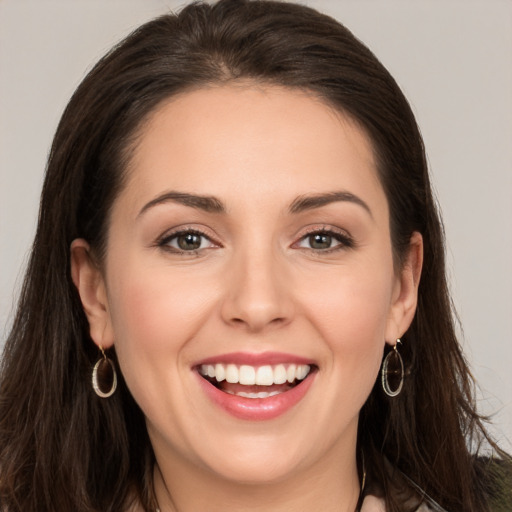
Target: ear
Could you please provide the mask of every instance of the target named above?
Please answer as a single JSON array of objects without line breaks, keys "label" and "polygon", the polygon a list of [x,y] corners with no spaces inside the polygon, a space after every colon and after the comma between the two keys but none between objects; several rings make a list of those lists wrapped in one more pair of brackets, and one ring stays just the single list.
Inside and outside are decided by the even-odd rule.
[{"label": "ear", "polygon": [[419,232],[414,232],[411,237],[407,254],[400,270],[400,274],[396,277],[391,308],[386,331],[386,342],[392,345],[407,331],[414,317],[416,310],[418,294],[418,290],[423,262],[423,238]]},{"label": "ear", "polygon": [[89,322],[90,331],[90,335],[95,344],[103,349],[110,348],[114,342],[114,336],[109,312],[106,288],[103,276],[92,254],[88,243],[83,239],[75,239],[72,243],[70,248],[71,258],[71,273],[72,279],[79,293],[84,310]]}]

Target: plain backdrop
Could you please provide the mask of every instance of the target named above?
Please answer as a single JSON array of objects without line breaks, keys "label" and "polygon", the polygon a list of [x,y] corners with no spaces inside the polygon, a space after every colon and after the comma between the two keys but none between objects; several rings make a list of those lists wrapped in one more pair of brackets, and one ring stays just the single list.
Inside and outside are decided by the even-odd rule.
[{"label": "plain backdrop", "polygon": [[[512,56],[512,1],[505,0],[305,0],[306,4],[331,14],[345,24],[368,45],[393,74],[411,102],[424,136],[434,184],[444,217],[448,244],[448,265],[454,300],[464,329],[463,344],[481,389],[479,404],[482,412],[495,414],[495,433],[504,446],[510,449],[512,437]],[[68,99],[86,72],[105,51],[137,25],[185,2],[157,0],[0,0],[0,343],[6,338],[37,218],[38,202],[48,150],[60,115]]]}]

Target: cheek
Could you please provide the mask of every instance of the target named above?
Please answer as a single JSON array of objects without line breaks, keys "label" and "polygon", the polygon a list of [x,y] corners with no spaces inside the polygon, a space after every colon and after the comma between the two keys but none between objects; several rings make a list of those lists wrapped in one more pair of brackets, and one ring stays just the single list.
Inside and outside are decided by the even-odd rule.
[{"label": "cheek", "polygon": [[314,289],[304,296],[304,309],[308,314],[310,322],[320,334],[327,347],[327,355],[324,365],[329,369],[336,388],[341,393],[348,392],[357,395],[357,400],[364,401],[371,390],[380,367],[385,341],[386,329],[391,309],[393,286],[392,272],[386,269],[392,269],[392,262],[387,265],[381,263],[374,268],[366,267],[359,272],[354,269],[350,272],[339,272],[337,279],[327,276],[323,279],[317,275]]},{"label": "cheek", "polygon": [[310,312],[312,319],[325,338],[334,344],[333,351],[337,345],[346,346],[356,353],[358,349],[376,340],[380,345],[384,340],[385,329],[391,309],[392,293],[392,281],[389,277],[390,273],[365,271],[361,272],[340,273],[339,277],[335,278],[327,276],[323,283],[317,276],[315,286],[305,297],[305,308]]},{"label": "cheek", "polygon": [[183,350],[201,327],[201,320],[208,303],[207,294],[198,293],[195,287],[189,282],[170,277],[162,268],[157,269],[142,265],[132,265],[111,273],[109,284],[109,298],[110,316],[115,337],[115,347],[120,366],[128,386],[139,403],[153,400],[151,396],[157,397],[163,387],[175,385],[183,366]]},{"label": "cheek", "polygon": [[197,326],[193,319],[199,318],[207,306],[208,298],[208,290],[197,290],[197,282],[179,278],[175,272],[168,271],[164,268],[153,268],[142,265],[131,265],[132,271],[128,267],[119,272],[112,273],[112,278],[109,284],[109,303],[111,316],[118,343],[124,344],[129,342],[141,349],[151,346],[152,350],[164,349],[168,351],[170,346],[179,346],[181,340],[192,336]]}]

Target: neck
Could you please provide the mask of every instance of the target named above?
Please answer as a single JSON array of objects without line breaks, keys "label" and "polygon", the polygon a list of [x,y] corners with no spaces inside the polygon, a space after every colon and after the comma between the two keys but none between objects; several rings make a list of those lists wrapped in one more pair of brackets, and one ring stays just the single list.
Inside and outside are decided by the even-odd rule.
[{"label": "neck", "polygon": [[158,460],[154,470],[154,486],[160,512],[195,512],[199,510],[208,510],[208,512],[225,512],[227,507],[240,512],[288,512],[292,510],[301,510],[331,512],[355,512],[360,492],[360,484],[354,455],[351,459],[337,460],[335,465],[326,465],[323,459],[322,468],[311,467],[307,470],[277,481],[260,483],[241,483],[222,478],[206,470],[187,464],[168,464]]}]

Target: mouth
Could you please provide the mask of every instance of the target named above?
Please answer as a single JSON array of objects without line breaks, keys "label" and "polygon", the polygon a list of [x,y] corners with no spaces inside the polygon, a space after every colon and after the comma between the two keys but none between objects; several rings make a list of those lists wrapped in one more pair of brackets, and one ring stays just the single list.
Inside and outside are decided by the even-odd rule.
[{"label": "mouth", "polygon": [[199,374],[212,385],[224,393],[250,399],[263,399],[279,395],[294,388],[307,378],[317,368],[313,365],[305,364],[284,364],[256,366],[218,363],[214,364],[204,364],[198,367]]},{"label": "mouth", "polygon": [[[282,415],[299,404],[307,394],[313,383],[318,370],[317,366],[311,362],[292,357],[288,358],[288,362],[280,355],[270,355],[250,357],[231,355],[205,361],[194,367],[197,376],[202,389],[212,402],[231,415],[239,419],[254,421],[269,420]],[[263,359],[273,360],[274,364],[270,364]],[[251,360],[251,364],[247,364],[247,359]]]}]

